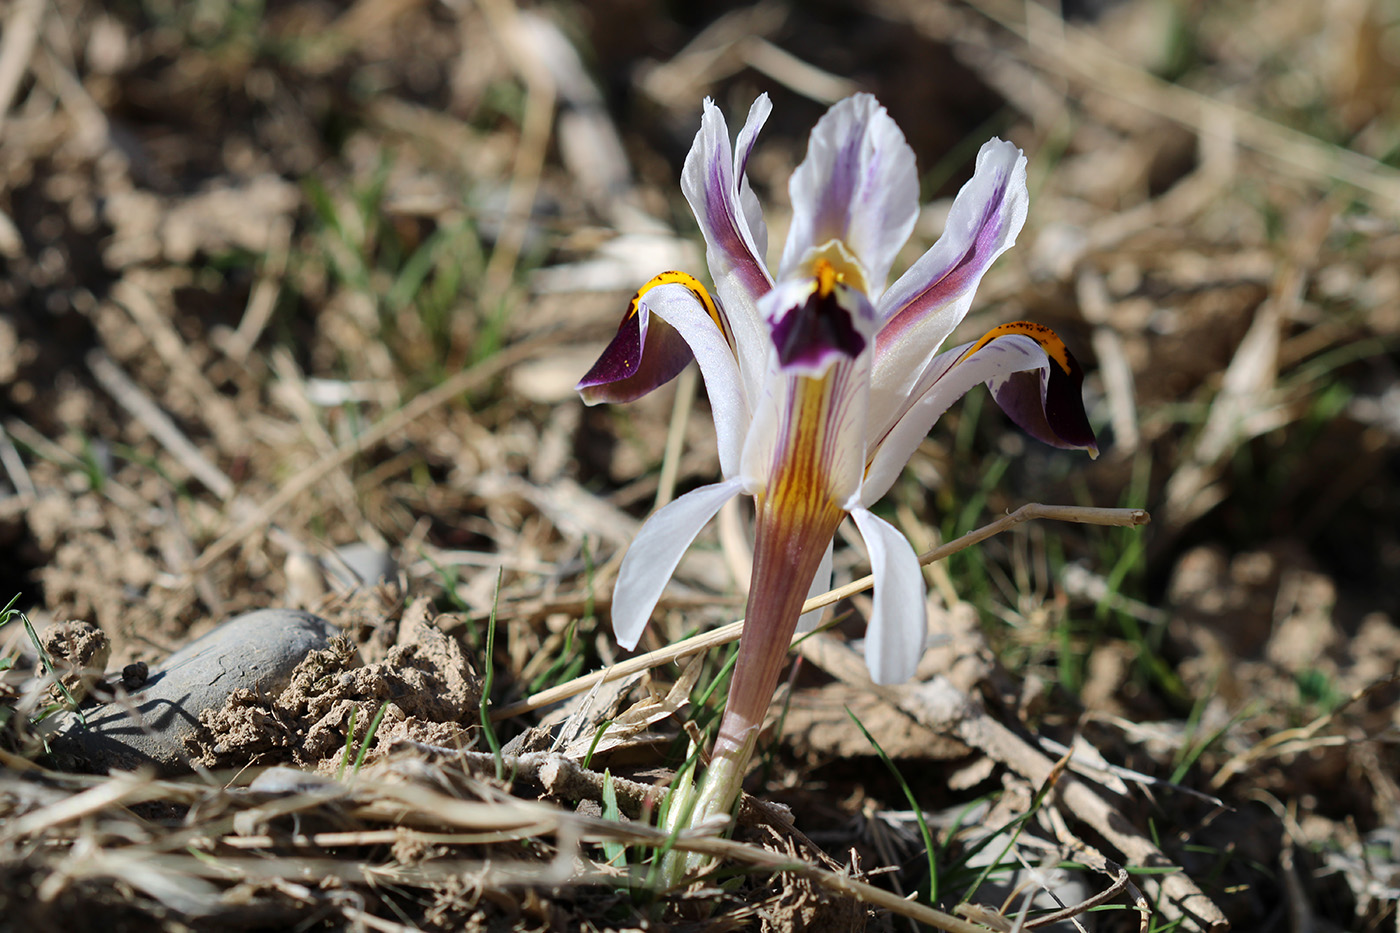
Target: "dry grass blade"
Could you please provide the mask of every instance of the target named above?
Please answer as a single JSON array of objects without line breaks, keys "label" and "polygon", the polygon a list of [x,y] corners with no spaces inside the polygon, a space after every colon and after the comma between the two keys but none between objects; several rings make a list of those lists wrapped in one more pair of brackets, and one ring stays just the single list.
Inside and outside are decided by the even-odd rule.
[{"label": "dry grass blade", "polygon": [[[1113,52],[1077,26],[1061,23],[1058,30],[1038,30],[1025,50],[1041,67],[1152,112],[1162,114],[1202,134],[1210,134],[1225,125],[1239,142],[1273,160],[1276,168],[1312,182],[1333,179],[1346,183],[1374,196],[1376,204],[1393,213],[1400,204],[1400,172],[1361,153],[1328,143],[1245,109],[1177,84],[1170,83],[1118,57]],[[1029,32],[1020,22],[1021,4],[984,3],[975,5],[976,10],[1024,40]]]},{"label": "dry grass blade", "polygon": [[[587,691],[596,683],[610,681],[665,664],[737,640],[744,630],[741,620],[628,660],[537,693],[523,700],[493,712],[492,718],[498,721],[538,709]],[[1122,509],[1048,505],[1030,503],[988,525],[920,555],[919,562],[924,565],[945,559],[953,554],[1028,521],[1041,519],[1123,527],[1142,526],[1150,520],[1149,514],[1143,509]],[[868,575],[846,585],[808,599],[801,608],[804,613],[828,606],[848,597],[869,589],[874,585],[874,576]]]},{"label": "dry grass blade", "polygon": [[190,569],[190,573],[203,572],[253,534],[264,528],[281,511],[328,475],[364,451],[380,443],[407,425],[464,393],[480,387],[511,366],[537,353],[546,346],[567,340],[567,335],[543,334],[512,345],[417,396],[287,481],[274,495],[208,547]]},{"label": "dry grass blade", "polygon": [[96,379],[120,405],[151,433],[164,448],[171,453],[190,474],[221,499],[227,500],[234,494],[234,486],[231,480],[202,454],[199,450],[180,430],[171,418],[143,391],[126,374],[107,354],[95,349],[88,355],[87,364]]},{"label": "dry grass blade", "polygon": [[4,129],[5,119],[11,104],[27,70],[36,40],[38,36],[43,13],[47,5],[45,0],[22,0],[11,7],[0,46],[0,132]]},{"label": "dry grass blade", "polygon": [[[1366,697],[1390,685],[1400,682],[1400,671],[1355,691],[1335,708],[1303,726],[1279,731],[1232,757],[1212,777],[1210,783],[1211,789],[1220,790],[1234,777],[1262,759],[1292,752],[1302,752],[1315,745],[1325,744],[1327,740],[1318,740],[1317,735],[1320,731],[1338,718],[1345,710]],[[1339,737],[1338,742],[1349,743],[1350,739]]]},{"label": "dry grass blade", "polygon": [[0,834],[0,838],[10,842],[45,832],[54,828],[106,810],[110,807],[158,799],[166,795],[165,788],[149,780],[147,775],[136,773],[121,773],[97,785],[63,800],[9,821]]}]

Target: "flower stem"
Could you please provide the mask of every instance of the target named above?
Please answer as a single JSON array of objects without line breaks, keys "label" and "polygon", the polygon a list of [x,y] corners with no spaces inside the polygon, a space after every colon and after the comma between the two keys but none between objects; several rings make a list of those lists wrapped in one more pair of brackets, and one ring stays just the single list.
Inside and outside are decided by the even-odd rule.
[{"label": "flower stem", "polygon": [[[788,653],[789,648],[806,595],[843,512],[828,500],[818,496],[794,497],[777,495],[759,499],[752,581],[737,661],[717,739],[685,826],[698,826],[717,817],[731,816]],[[684,874],[704,866],[705,856],[672,857],[668,862],[667,881],[679,882]]]}]

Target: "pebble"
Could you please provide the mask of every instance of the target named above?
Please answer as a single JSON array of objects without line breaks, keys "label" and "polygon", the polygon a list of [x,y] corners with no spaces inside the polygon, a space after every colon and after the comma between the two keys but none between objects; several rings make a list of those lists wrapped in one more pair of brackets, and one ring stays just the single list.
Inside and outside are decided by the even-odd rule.
[{"label": "pebble", "polygon": [[394,581],[398,573],[398,568],[392,554],[384,549],[367,543],[359,542],[336,548],[332,557],[322,558],[322,565],[332,586],[341,591],[362,586]]},{"label": "pebble", "polygon": [[[60,713],[49,719],[55,729],[48,742],[61,761],[90,771],[125,770],[151,765],[164,774],[190,771],[184,740],[196,732],[201,711],[221,708],[229,694],[238,689],[273,695],[287,685],[296,666],[312,651],[326,647],[337,631],[328,621],[307,612],[283,609],[262,609],[235,617],[177,651],[150,672],[143,685],[129,693],[125,704],[112,703],[85,710],[86,727],[73,712]],[[127,708],[140,715],[133,719]]]}]

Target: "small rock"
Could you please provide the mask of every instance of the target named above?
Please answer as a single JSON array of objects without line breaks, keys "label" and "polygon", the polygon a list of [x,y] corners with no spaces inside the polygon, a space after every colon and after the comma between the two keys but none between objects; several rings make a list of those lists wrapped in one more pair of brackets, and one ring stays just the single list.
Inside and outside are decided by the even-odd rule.
[{"label": "small rock", "polygon": [[280,765],[267,768],[247,786],[249,792],[273,795],[308,794],[335,796],[345,793],[346,785],[327,776],[290,767]]},{"label": "small rock", "polygon": [[386,550],[367,543],[359,542],[336,548],[332,554],[321,560],[329,582],[339,591],[364,586],[372,586],[382,581],[394,581],[398,572],[397,565],[391,553]]},{"label": "small rock", "polygon": [[85,710],[86,726],[71,711],[52,717],[55,730],[48,739],[55,752],[90,770],[130,770],[146,764],[164,773],[189,770],[184,741],[198,730],[200,712],[221,708],[229,695],[238,688],[266,694],[277,694],[290,680],[293,671],[309,652],[326,647],[336,631],[327,621],[307,612],[268,608],[238,616],[177,651],[150,673],[143,686],[129,693],[126,701]]}]

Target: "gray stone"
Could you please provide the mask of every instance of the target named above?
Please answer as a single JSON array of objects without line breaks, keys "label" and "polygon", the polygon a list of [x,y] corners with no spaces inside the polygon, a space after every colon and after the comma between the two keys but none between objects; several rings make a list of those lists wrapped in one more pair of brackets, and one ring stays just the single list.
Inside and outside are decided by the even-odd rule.
[{"label": "gray stone", "polygon": [[263,694],[275,694],[287,685],[296,666],[313,650],[324,648],[337,631],[330,623],[308,612],[265,608],[233,618],[177,651],[152,671],[142,687],[131,692],[124,703],[115,702],[85,710],[86,726],[71,711],[50,718],[55,730],[48,741],[55,753],[87,769],[101,771],[152,766],[166,774],[190,770],[184,740],[197,732],[200,712],[221,708],[229,694],[241,688]]},{"label": "gray stone", "polygon": [[397,578],[398,567],[391,553],[386,550],[367,543],[359,542],[336,548],[333,553],[321,560],[328,579],[337,590],[344,590],[369,585],[374,585],[382,581],[391,582]]}]

